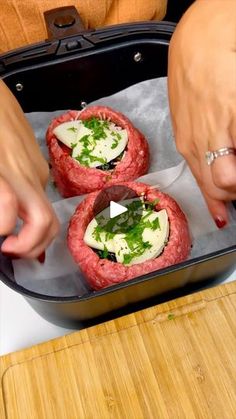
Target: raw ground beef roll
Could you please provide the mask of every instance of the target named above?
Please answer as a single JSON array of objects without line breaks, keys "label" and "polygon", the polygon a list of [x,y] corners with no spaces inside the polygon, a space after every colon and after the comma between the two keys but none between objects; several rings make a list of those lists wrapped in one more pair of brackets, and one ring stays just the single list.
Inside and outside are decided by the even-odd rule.
[{"label": "raw ground beef roll", "polygon": [[[96,290],[115,284],[120,283],[139,276],[186,260],[190,252],[191,242],[187,221],[184,214],[174,199],[167,195],[148,185],[136,182],[128,182],[121,184],[135,191],[136,195],[152,206],[152,211],[145,210],[145,216],[141,219],[148,223],[149,230],[151,240],[146,240],[144,244],[148,248],[141,251],[141,256],[134,258],[132,263],[132,253],[127,256],[123,254],[123,263],[119,262],[124,248],[123,243],[127,244],[125,240],[129,243],[128,239],[119,239],[123,244],[116,253],[109,254],[108,249],[111,242],[107,241],[107,246],[100,247],[103,251],[94,249],[86,244],[85,239],[87,233],[94,220],[94,204],[98,195],[100,192],[91,193],[80,203],[70,221],[67,240],[69,249],[75,261],[79,266],[91,287]],[[162,234],[162,246],[158,245],[159,250],[155,258],[155,250],[151,255],[153,240],[158,234]],[[163,225],[158,222],[161,214],[165,219]],[[98,242],[100,246],[105,236],[101,239],[101,235]],[[137,243],[133,246],[131,242],[130,248],[138,248]],[[146,253],[148,260],[144,260]]]},{"label": "raw ground beef roll", "polygon": [[133,180],[147,173],[149,165],[149,152],[147,140],[141,132],[133,126],[129,119],[119,112],[107,107],[101,106],[92,106],[80,111],[70,111],[54,119],[51,123],[47,131],[46,137],[52,169],[52,174],[55,182],[60,192],[63,197],[69,197],[92,192],[101,189],[106,186],[119,182]]}]

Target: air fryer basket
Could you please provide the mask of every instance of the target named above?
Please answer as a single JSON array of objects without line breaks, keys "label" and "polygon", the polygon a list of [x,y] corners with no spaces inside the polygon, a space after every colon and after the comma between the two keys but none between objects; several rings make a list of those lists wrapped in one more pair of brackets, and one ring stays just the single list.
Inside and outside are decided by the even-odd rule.
[{"label": "air fryer basket", "polygon": [[[99,98],[116,92],[138,82],[152,78],[166,76],[167,68],[168,45],[175,27],[174,23],[164,22],[126,24],[97,30],[83,31],[78,34],[48,41],[0,56],[0,75],[4,80],[20,102],[25,112],[38,111],[46,111],[71,108],[80,109],[82,102],[90,102]],[[226,249],[139,277],[124,283],[115,285],[106,289],[89,293],[80,297],[51,297],[32,292],[15,283],[11,261],[0,254],[0,262],[1,278],[3,282],[17,292],[23,295],[36,311],[47,320],[66,327],[77,327],[79,322],[93,319],[126,307],[137,308],[144,301],[151,301],[161,295],[167,298],[167,293],[177,289],[186,292],[186,285],[197,284],[198,288],[205,281],[223,277],[234,268],[236,249],[236,245]]]}]

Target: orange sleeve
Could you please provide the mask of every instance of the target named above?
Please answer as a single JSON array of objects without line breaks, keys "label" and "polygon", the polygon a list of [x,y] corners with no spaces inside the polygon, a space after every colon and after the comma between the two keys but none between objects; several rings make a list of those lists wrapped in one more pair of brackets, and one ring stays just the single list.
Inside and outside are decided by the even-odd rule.
[{"label": "orange sleeve", "polygon": [[105,18],[104,23],[106,25],[110,25],[118,23],[151,20],[162,20],[166,12],[167,0],[113,0],[111,6],[108,11]]},{"label": "orange sleeve", "polygon": [[59,7],[74,5],[80,14],[86,28],[94,28],[117,23],[157,19],[160,20],[165,16],[167,0],[73,0],[5,0],[1,2],[0,39],[0,53],[25,45],[41,41],[47,38],[47,34],[43,15],[44,11]]}]

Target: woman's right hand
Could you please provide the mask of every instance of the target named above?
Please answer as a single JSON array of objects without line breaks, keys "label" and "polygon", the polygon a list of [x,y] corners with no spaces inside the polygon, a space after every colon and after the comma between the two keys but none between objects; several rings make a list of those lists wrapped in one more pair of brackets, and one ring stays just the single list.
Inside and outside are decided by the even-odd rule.
[{"label": "woman's right hand", "polygon": [[[51,242],[59,230],[59,224],[50,202],[48,200],[44,191],[49,175],[48,165],[41,153],[33,132],[18,103],[4,83],[0,80],[0,236],[7,236],[0,249],[3,253],[24,258],[35,258],[42,254],[47,247]],[[23,223],[17,235],[13,233],[18,217]]]},{"label": "woman's right hand", "polygon": [[[171,40],[169,51],[169,67],[168,76],[169,98],[173,126],[177,148],[187,161],[191,170],[197,181],[216,225],[220,228],[225,226],[228,222],[227,201],[236,200],[236,155],[232,154],[236,152],[236,2],[231,0],[217,1],[205,1],[199,0],[194,2],[181,20]],[[208,166],[206,159],[206,151],[214,152],[223,148],[229,148],[231,154],[218,157]]]}]

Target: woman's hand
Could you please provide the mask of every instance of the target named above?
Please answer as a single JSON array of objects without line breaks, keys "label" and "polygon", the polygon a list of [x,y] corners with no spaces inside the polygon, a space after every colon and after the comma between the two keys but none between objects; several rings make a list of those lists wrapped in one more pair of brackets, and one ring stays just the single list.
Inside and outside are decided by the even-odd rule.
[{"label": "woman's hand", "polygon": [[230,155],[216,158],[209,167],[205,159],[205,154],[208,150],[215,151],[224,147],[236,147],[236,1],[232,0],[198,0],[190,8],[182,18],[172,38],[169,53],[169,59],[168,82],[170,107],[177,148],[187,161],[194,176],[204,196],[209,209],[218,227],[223,227],[228,222],[228,217],[225,202],[236,199],[236,155]]},{"label": "woman's hand", "polygon": [[[0,81],[0,236],[7,236],[0,249],[4,253],[14,255],[26,258],[34,258],[40,255],[50,243],[58,231],[58,222],[51,205],[47,199],[44,190],[49,175],[48,166],[41,153],[38,145],[35,139],[33,132],[16,100],[2,81]],[[23,223],[18,234],[12,234],[19,216]]]}]

